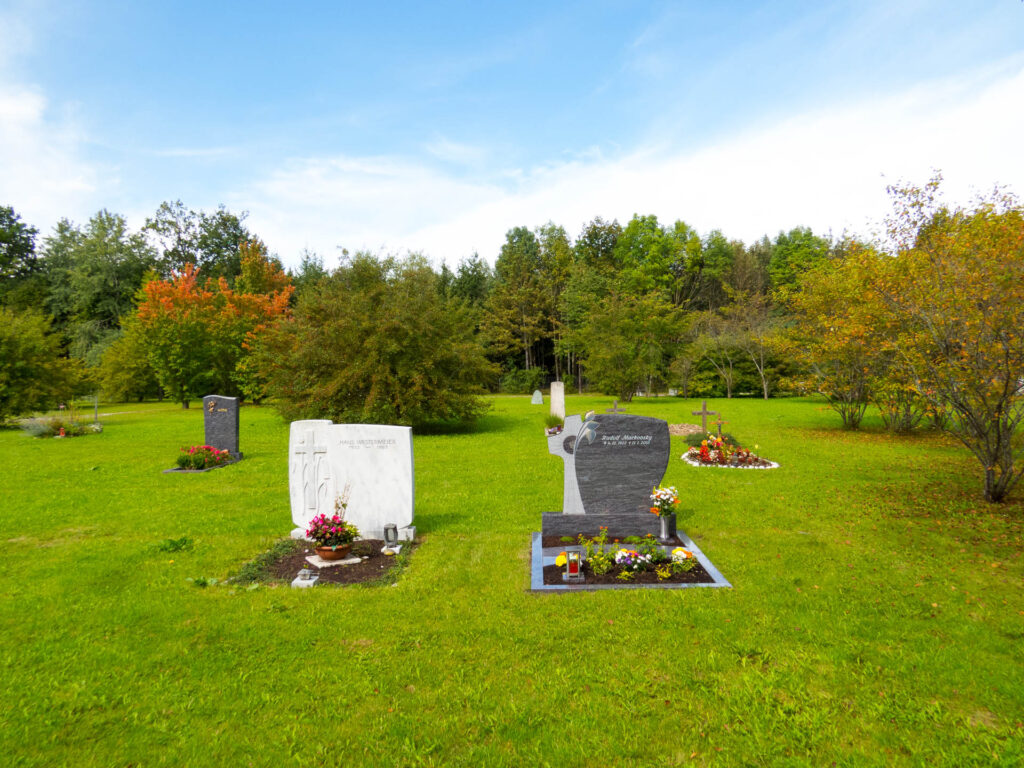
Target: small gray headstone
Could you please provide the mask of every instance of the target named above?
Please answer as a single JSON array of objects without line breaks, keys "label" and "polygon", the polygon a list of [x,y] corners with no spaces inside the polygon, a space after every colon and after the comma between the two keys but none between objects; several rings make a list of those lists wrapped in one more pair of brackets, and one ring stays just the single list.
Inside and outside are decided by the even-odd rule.
[{"label": "small gray headstone", "polygon": [[239,398],[214,395],[209,395],[203,398],[203,403],[205,434],[205,444],[219,450],[227,450],[235,460],[242,458],[239,448]]},{"label": "small gray headstone", "polygon": [[532,398],[531,404],[536,405],[543,405],[543,397],[542,393],[539,389],[534,391]]},{"label": "small gray headstone", "polygon": [[649,513],[651,489],[661,483],[668,465],[670,450],[670,436],[667,422],[659,419],[634,415],[600,414],[585,423],[574,446],[574,460],[575,474],[585,514]]}]

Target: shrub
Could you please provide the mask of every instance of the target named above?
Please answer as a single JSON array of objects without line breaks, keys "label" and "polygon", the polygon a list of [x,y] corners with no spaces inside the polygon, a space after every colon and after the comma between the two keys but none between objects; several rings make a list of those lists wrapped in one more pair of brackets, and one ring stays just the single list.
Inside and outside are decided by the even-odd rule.
[{"label": "shrub", "polygon": [[414,255],[404,260],[389,258],[379,261],[370,254],[359,254],[348,264],[309,289],[300,297],[293,321],[278,323],[255,351],[266,376],[268,393],[277,400],[275,405],[285,419],[328,418],[335,421],[419,425],[435,422],[470,421],[485,413],[487,405],[479,396],[494,372],[475,333],[474,312],[459,301],[448,301],[438,289],[438,277],[422,258]]},{"label": "shrub", "polygon": [[66,361],[59,359],[60,349],[57,337],[49,333],[49,323],[41,314],[31,311],[19,312],[0,306],[0,421],[28,412],[52,407],[58,400],[70,394],[74,386],[75,368]]},{"label": "shrub", "polygon": [[201,445],[182,449],[176,460],[177,466],[182,469],[200,470],[223,465],[231,462],[232,458],[228,450],[217,450],[211,446]]}]

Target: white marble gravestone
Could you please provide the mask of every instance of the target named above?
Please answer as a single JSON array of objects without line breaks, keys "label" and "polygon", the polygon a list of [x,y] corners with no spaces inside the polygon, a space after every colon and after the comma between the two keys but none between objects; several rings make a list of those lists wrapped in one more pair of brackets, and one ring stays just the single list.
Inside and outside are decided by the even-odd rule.
[{"label": "white marble gravestone", "polygon": [[550,384],[550,414],[561,419],[565,420],[565,393],[564,382],[559,381],[555,381]]},{"label": "white marble gravestone", "polygon": [[536,405],[543,404],[543,397],[542,393],[539,389],[535,390],[532,396],[531,404]]},{"label": "white marble gravestone", "polygon": [[357,526],[363,539],[382,539],[384,524],[397,524],[400,539],[414,539],[414,472],[411,428],[385,425],[334,424],[329,421],[298,421],[291,424],[289,480],[293,521],[297,527],[292,532],[293,538],[303,538],[310,519],[320,513],[333,514],[336,499],[349,485],[349,497],[345,519]]}]

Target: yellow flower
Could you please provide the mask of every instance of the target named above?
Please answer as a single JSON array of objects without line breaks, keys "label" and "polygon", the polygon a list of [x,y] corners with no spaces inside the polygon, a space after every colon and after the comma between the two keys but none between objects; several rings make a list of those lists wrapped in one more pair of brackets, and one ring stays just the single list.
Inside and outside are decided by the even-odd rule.
[{"label": "yellow flower", "polygon": [[555,560],[555,565],[558,567],[564,567],[567,561],[566,553],[563,551],[557,556]]}]

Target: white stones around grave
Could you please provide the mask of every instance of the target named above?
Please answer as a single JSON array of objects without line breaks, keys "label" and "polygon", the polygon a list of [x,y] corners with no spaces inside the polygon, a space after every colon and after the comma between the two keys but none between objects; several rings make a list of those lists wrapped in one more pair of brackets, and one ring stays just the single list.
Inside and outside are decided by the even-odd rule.
[{"label": "white stones around grave", "polygon": [[318,514],[334,514],[335,499],[349,487],[349,498],[345,519],[356,525],[363,539],[383,539],[384,524],[397,524],[400,540],[414,539],[414,472],[411,428],[385,425],[334,424],[329,421],[298,421],[291,424],[289,479],[293,521],[297,527],[292,533],[293,538],[302,538],[311,519]]},{"label": "white stones around grave", "polygon": [[543,397],[542,393],[539,389],[534,391],[531,402],[531,404],[536,405],[543,405]]},{"label": "white stones around grave", "polygon": [[550,414],[564,420],[565,418],[565,393],[564,382],[559,381],[551,382],[550,389]]}]

